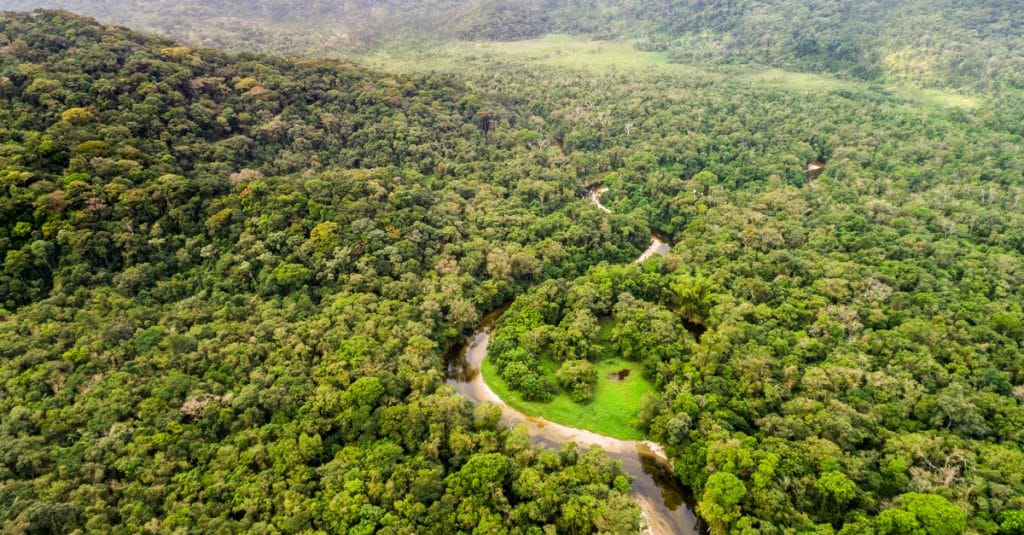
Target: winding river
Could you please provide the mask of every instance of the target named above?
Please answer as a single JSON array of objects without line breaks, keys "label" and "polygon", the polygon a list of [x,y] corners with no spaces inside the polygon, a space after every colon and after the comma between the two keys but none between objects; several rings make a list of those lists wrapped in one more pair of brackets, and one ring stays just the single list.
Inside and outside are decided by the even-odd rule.
[{"label": "winding river", "polygon": [[[665,255],[670,249],[670,245],[659,236],[652,234],[652,241],[649,247],[636,259],[635,263],[640,263],[645,261],[655,255]],[[602,211],[606,213],[612,213],[609,209],[600,202],[600,196],[609,189],[599,185],[588,187],[586,194],[587,198]]]},{"label": "winding river", "polygon": [[[503,412],[503,422],[510,426],[525,425],[534,444],[555,448],[571,441],[583,448],[599,446],[615,459],[621,461],[623,469],[635,478],[632,487],[633,495],[641,507],[651,533],[658,535],[678,534],[695,535],[704,532],[701,524],[687,503],[688,494],[675,477],[671,464],[661,447],[654,443],[621,440],[581,429],[577,429],[525,414],[504,403],[486,384],[480,370],[496,320],[504,311],[503,307],[487,315],[476,333],[470,337],[461,354],[449,367],[448,385],[474,403],[490,402],[500,406]],[[669,250],[669,243],[652,235],[652,243],[636,261],[641,262],[657,254],[663,254]],[[607,190],[603,188],[590,188],[587,193],[589,199],[601,210],[610,213],[600,202],[600,194]]]}]

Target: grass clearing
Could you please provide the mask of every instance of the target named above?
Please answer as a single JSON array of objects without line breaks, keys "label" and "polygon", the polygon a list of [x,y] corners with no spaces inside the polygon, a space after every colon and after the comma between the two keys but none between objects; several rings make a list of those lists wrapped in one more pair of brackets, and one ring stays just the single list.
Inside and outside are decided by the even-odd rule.
[{"label": "grass clearing", "polygon": [[[560,393],[552,401],[545,403],[525,401],[518,392],[512,391],[498,373],[490,359],[485,359],[482,366],[483,377],[489,387],[506,403],[526,414],[542,417],[553,422],[598,433],[625,440],[641,440],[645,436],[636,426],[636,419],[646,395],[655,393],[654,385],[642,376],[642,368],[639,364],[616,358],[604,360],[595,364],[599,378],[593,401],[585,405],[574,403],[565,393]],[[629,368],[630,374],[620,383],[607,378],[608,374]]]},{"label": "grass clearing", "polygon": [[788,71],[776,68],[758,68],[757,67],[743,67],[737,73],[737,78],[753,84],[776,86],[802,92],[824,92],[854,88],[863,85],[857,82],[846,81],[834,77],[812,73]]},{"label": "grass clearing", "polygon": [[629,71],[660,69],[680,70],[685,65],[671,64],[667,55],[636,50],[629,42],[603,41],[590,41],[564,35],[550,35],[542,38],[523,42],[478,43],[477,49],[503,55],[525,59],[544,65],[596,72]]},{"label": "grass clearing", "polygon": [[611,339],[612,333],[617,323],[612,317],[603,317],[598,320],[598,324],[599,328],[597,334],[597,341],[602,344],[609,342]]},{"label": "grass clearing", "polygon": [[936,106],[952,108],[973,109],[982,103],[981,99],[977,97],[963,94],[952,90],[934,89],[919,89],[901,88],[896,91],[901,94],[914,93],[915,98],[920,102],[929,103]]},{"label": "grass clearing", "polygon": [[596,73],[654,71],[693,74],[702,73],[703,69],[688,65],[671,63],[666,54],[636,50],[631,43],[624,41],[597,41],[568,35],[552,34],[539,38],[520,41],[490,42],[453,42],[418,50],[382,51],[359,58],[364,62],[379,69],[421,73],[435,71],[459,72],[479,67],[481,60],[485,65],[490,60],[527,62],[531,64]]},{"label": "grass clearing", "polygon": [[[771,85],[801,92],[823,92],[844,90],[851,91],[860,91],[879,88],[866,82],[854,80],[846,80],[822,74],[789,71],[774,68],[741,67],[737,72],[737,77],[753,84]],[[907,85],[890,85],[881,87],[884,91],[897,97],[923,105],[937,107],[970,109],[980,104],[981,100],[977,97],[963,94],[953,90],[939,89],[922,89]]]},{"label": "grass clearing", "polygon": [[[501,68],[511,62],[558,68],[595,74],[628,73],[636,75],[661,74],[694,77],[720,81],[731,80],[754,87],[772,87],[804,93],[821,93],[840,90],[857,91],[876,91],[880,86],[868,82],[841,78],[824,74],[790,71],[758,65],[708,65],[672,63],[667,54],[637,50],[629,41],[597,41],[570,35],[551,34],[540,38],[518,41],[496,42],[452,42],[415,49],[408,48],[380,51],[358,58],[362,62],[378,69],[388,71],[425,73],[436,72],[462,73],[489,68]],[[906,85],[889,85],[882,88],[885,92],[918,106],[969,109],[980,105],[982,99],[951,90],[921,89]]]}]

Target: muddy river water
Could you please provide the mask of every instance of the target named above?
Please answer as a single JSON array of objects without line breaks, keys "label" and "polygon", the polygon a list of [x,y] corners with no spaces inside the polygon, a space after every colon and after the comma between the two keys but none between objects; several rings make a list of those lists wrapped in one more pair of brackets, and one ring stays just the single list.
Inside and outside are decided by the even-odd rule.
[{"label": "muddy river water", "polygon": [[[524,414],[503,402],[486,384],[480,370],[496,320],[504,309],[486,315],[477,332],[470,337],[460,355],[450,365],[448,382],[454,389],[474,403],[491,402],[501,407],[505,425],[525,425],[534,443],[546,447],[556,447],[573,441],[582,448],[598,446],[615,459],[621,461],[624,470],[633,476],[632,494],[641,507],[651,533],[658,535],[667,534],[700,534],[703,529],[688,503],[693,500],[674,475],[671,463],[660,446],[648,441],[629,441],[617,439],[585,430],[573,428]],[[663,254],[669,250],[669,244],[657,237],[652,237],[652,244],[636,261],[641,262],[656,254]],[[587,192],[590,200],[606,213],[610,211],[599,203],[602,189],[593,188]]]}]

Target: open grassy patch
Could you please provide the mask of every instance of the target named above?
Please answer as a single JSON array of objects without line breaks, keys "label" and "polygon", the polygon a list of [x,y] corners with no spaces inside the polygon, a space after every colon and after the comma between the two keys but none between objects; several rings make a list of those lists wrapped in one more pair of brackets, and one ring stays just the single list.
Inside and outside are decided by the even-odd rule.
[{"label": "open grassy patch", "polygon": [[819,93],[842,90],[853,92],[879,90],[919,106],[925,106],[943,108],[962,108],[967,109],[975,107],[981,102],[978,97],[967,95],[951,89],[923,89],[908,85],[891,84],[883,86],[873,86],[867,82],[840,78],[824,74],[791,71],[775,68],[752,66],[739,66],[737,67],[721,67],[726,70],[732,69],[736,78],[752,85],[772,86],[801,93]]},{"label": "open grassy patch", "polygon": [[[525,401],[519,393],[510,389],[493,364],[491,359],[485,359],[482,366],[483,377],[487,384],[502,400],[525,414],[539,416],[556,423],[587,430],[624,440],[639,440],[645,437],[635,424],[645,396],[655,393],[654,385],[643,376],[641,365],[613,357],[596,363],[599,378],[593,401],[584,405],[573,402],[566,393],[559,393],[552,401],[545,403]],[[625,369],[631,370],[628,376],[620,382],[609,379],[608,375]],[[553,370],[545,370],[553,375]]]},{"label": "open grassy patch", "polygon": [[608,343],[611,339],[612,333],[617,323],[612,317],[603,317],[598,320],[598,324],[599,328],[597,334],[597,341],[602,344]]},{"label": "open grassy patch", "polygon": [[800,92],[825,92],[842,89],[851,89],[863,85],[856,82],[842,80],[835,77],[813,73],[788,71],[776,68],[762,68],[746,66],[737,69],[737,78],[758,85],[770,85],[784,88]]},{"label": "open grassy patch", "polygon": [[596,72],[678,69],[686,66],[671,63],[665,54],[637,50],[629,42],[613,41],[592,41],[564,35],[549,35],[544,37],[527,41],[486,43],[479,44],[479,49],[503,55],[525,59],[544,65]]},{"label": "open grassy patch", "polygon": [[916,107],[953,108],[973,108],[981,103],[980,98],[951,90],[918,88],[910,85],[890,84],[883,87],[860,80],[846,79],[826,74],[790,71],[759,65],[726,65],[673,63],[667,54],[639,50],[629,41],[597,41],[570,35],[551,34],[540,38],[518,41],[496,42],[486,41],[480,42],[460,41],[413,49],[383,50],[358,58],[363,62],[382,70],[419,73],[440,72],[461,73],[490,68],[500,68],[504,64],[525,64],[563,69],[594,74],[629,73],[636,76],[659,75],[698,77],[708,80],[731,80],[754,87],[773,87],[801,93],[822,93],[839,90],[854,91],[883,91]]},{"label": "open grassy patch", "polygon": [[567,35],[552,34],[540,38],[518,41],[496,42],[491,41],[473,42],[467,41],[448,43],[422,50],[380,51],[360,59],[380,69],[413,72],[447,71],[457,72],[498,61],[512,61],[595,73],[652,71],[657,72],[698,73],[701,69],[688,65],[671,63],[666,54],[636,50],[629,41],[598,41]]},{"label": "open grassy patch", "polygon": [[978,97],[961,93],[954,90],[942,89],[916,89],[904,88],[899,90],[902,93],[908,93],[913,92],[917,100],[940,107],[969,109],[974,108],[980,105],[982,101]]}]

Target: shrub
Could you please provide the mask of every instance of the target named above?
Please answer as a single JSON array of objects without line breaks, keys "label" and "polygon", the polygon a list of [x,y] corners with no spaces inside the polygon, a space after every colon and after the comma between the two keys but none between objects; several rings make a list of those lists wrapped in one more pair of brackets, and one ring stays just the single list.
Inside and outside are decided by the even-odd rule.
[{"label": "shrub", "polygon": [[597,383],[597,372],[593,364],[585,360],[571,360],[563,362],[556,374],[559,385],[567,392],[572,400],[578,403],[585,403],[591,401],[594,396],[594,390]]}]

